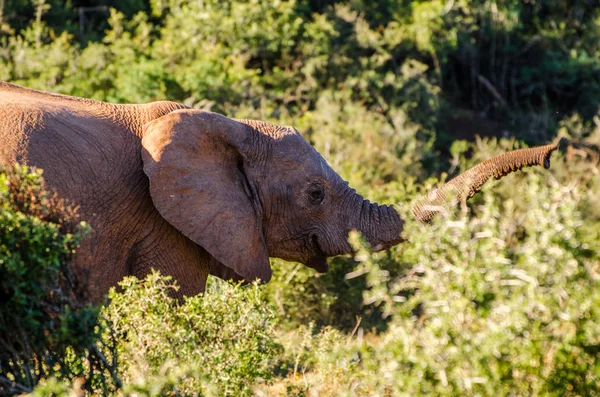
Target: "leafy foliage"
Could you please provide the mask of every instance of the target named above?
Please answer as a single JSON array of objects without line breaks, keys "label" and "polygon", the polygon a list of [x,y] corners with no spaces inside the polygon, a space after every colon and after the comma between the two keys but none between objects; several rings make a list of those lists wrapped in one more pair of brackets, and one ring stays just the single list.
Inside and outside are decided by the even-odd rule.
[{"label": "leafy foliage", "polygon": [[255,286],[251,288],[212,283],[206,296],[192,297],[181,303],[168,294],[177,287],[155,272],[142,282],[134,278],[127,278],[121,283],[122,293],[113,289],[109,295],[110,303],[101,308],[86,305],[79,285],[70,261],[79,240],[89,227],[79,222],[75,211],[44,189],[41,171],[15,165],[0,172],[0,295],[2,302],[0,315],[0,394],[12,394],[30,391],[39,383],[35,391],[38,395],[67,394],[73,390],[97,393],[113,392],[125,382],[121,392],[126,395],[162,395],[166,393],[218,395],[248,395],[255,381],[268,381],[278,360],[280,346],[274,337],[275,317],[269,306],[264,304],[264,291]]},{"label": "leafy foliage", "polygon": [[116,335],[122,378],[127,384],[122,391],[126,394],[161,395],[168,393],[180,395],[249,395],[251,391],[250,385],[257,381],[267,381],[271,378],[273,369],[280,346],[273,337],[274,316],[269,307],[264,305],[264,292],[256,286],[244,288],[223,283],[210,285],[205,295],[188,298],[182,303],[169,296],[169,292],[176,287],[158,273],[152,273],[143,282],[133,277],[127,278],[121,283],[122,293],[112,290],[109,295],[111,303],[104,308],[104,315],[112,325],[112,330]]},{"label": "leafy foliage", "polygon": [[[327,328],[317,334],[309,329],[290,332],[283,338],[286,351],[298,358],[294,373],[302,376],[289,376],[278,386],[299,395],[310,392],[321,395],[545,395],[595,395],[600,393],[599,307],[600,255],[600,224],[597,219],[584,219],[582,210],[596,200],[600,185],[596,177],[583,191],[575,185],[573,169],[589,169],[585,162],[570,159],[575,164],[565,165],[561,158],[556,168],[571,167],[563,185],[560,175],[548,178],[535,171],[518,176],[519,194],[510,187],[516,182],[501,181],[492,192],[487,191],[471,209],[476,216],[464,212],[450,213],[430,226],[408,221],[405,228],[410,243],[393,248],[390,253],[371,253],[357,235],[351,237],[359,264],[353,274],[364,278],[363,303],[377,306],[388,320],[386,331],[377,335],[365,335],[360,331],[345,335]],[[278,390],[273,387],[264,387],[268,391]]]},{"label": "leafy foliage", "polygon": [[98,308],[84,305],[81,286],[76,284],[70,261],[80,238],[87,229],[86,225],[78,221],[76,214],[64,201],[44,190],[41,170],[30,171],[27,167],[15,166],[0,169],[0,301],[0,394],[10,394],[30,391],[44,377],[57,376],[72,380],[89,372],[87,389],[111,390],[112,386],[111,367],[103,352],[110,352],[110,338],[105,345],[97,345],[102,327],[98,314]]},{"label": "leafy foliage", "polygon": [[[237,117],[258,118],[297,127],[338,172],[363,195],[377,201],[397,203],[406,218],[406,243],[385,253],[373,254],[354,236],[358,255],[332,259],[330,273],[321,276],[304,267],[275,260],[272,282],[264,287],[213,286],[209,294],[177,304],[166,295],[173,286],[157,274],[142,282],[128,279],[102,310],[109,320],[102,334],[105,342],[114,326],[123,386],[118,393],[129,395],[245,394],[294,395],[499,395],[599,395],[598,275],[600,231],[599,149],[600,7],[589,1],[443,0],[421,1],[218,1],[150,0],[57,2],[6,1],[0,20],[0,78],[30,87],[114,102],[142,102],[166,98]],[[551,140],[558,136],[570,139],[550,171],[533,170],[498,182],[476,197],[464,211],[450,213],[430,226],[410,222],[409,204],[434,184],[502,151]],[[39,263],[59,263],[76,245],[77,233],[63,234],[48,205],[32,229]],[[3,286],[26,302],[44,289],[33,281],[54,267],[34,267]],[[39,395],[74,391],[82,386],[66,369],[68,377],[55,371],[35,389]],[[80,26],[77,7],[97,6],[101,3],[115,8],[88,13]],[[66,332],[87,322],[62,327]],[[80,358],[86,351],[72,348]],[[7,252],[20,252],[13,244]]]}]

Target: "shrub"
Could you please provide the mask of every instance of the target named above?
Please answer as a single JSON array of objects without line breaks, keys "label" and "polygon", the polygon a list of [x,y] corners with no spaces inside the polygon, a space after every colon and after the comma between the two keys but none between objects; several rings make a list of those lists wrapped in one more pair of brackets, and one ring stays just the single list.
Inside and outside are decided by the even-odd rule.
[{"label": "shrub", "polygon": [[[390,253],[370,253],[358,236],[351,238],[359,265],[355,272],[365,274],[364,302],[377,306],[389,320],[387,330],[377,335],[363,335],[360,328],[344,339],[331,339],[331,331],[313,332],[303,339],[308,346],[299,357],[297,376],[289,376],[271,388],[283,387],[298,394],[341,395],[573,395],[600,395],[600,221],[581,212],[597,197],[600,186],[597,179],[587,181],[584,174],[572,171],[598,167],[591,164],[565,164],[559,155],[553,169],[556,177],[539,170],[530,170],[501,181],[478,197],[470,212],[447,213],[431,225],[418,224],[406,213],[408,242],[392,249]],[[588,182],[580,188],[573,182],[580,178]],[[294,332],[288,339],[302,337],[302,332]],[[331,349],[316,349],[325,342]],[[491,152],[495,146],[481,142]],[[568,177],[562,172],[570,168],[572,173]]]},{"label": "shrub", "polygon": [[121,386],[121,377],[126,383],[119,393],[126,395],[162,395],[166,393],[216,395],[249,395],[253,383],[269,381],[279,360],[280,346],[274,336],[275,319],[272,310],[265,303],[264,291],[257,286],[243,288],[213,281],[206,296],[199,296],[180,302],[168,295],[176,288],[168,279],[153,272],[144,282],[130,277],[121,282],[121,293],[113,289],[109,295],[110,303],[102,308],[85,304],[85,287],[74,273],[71,262],[79,241],[89,229],[66,202],[45,190],[41,171],[22,166],[0,169],[0,343],[0,395],[10,395],[35,390],[34,395],[67,395],[84,391],[104,394],[116,392]]},{"label": "shrub", "polygon": [[[452,175],[478,161],[528,142],[546,142],[558,134],[593,144],[569,148],[547,174],[529,170],[488,187],[469,204],[470,213],[453,213],[428,227],[407,223],[408,242],[388,252],[332,259],[330,273],[321,276],[300,265],[273,261],[273,281],[263,290],[221,287],[211,291],[229,298],[206,296],[216,309],[191,300],[178,307],[166,294],[173,287],[157,275],[144,282],[128,280],[121,293],[113,292],[114,303],[104,309],[117,329],[123,363],[118,373],[128,381],[120,393],[153,395],[203,393],[247,393],[275,373],[279,378],[268,392],[286,394],[514,394],[597,394],[596,281],[600,217],[598,172],[599,7],[588,1],[447,0],[419,1],[312,1],[266,2],[153,0],[143,6],[139,0],[107,1],[120,9],[88,17],[84,37],[77,37],[76,9],[61,1],[9,1],[0,15],[0,78],[30,87],[114,102],[141,102],[166,98],[238,117],[262,118],[277,123],[296,126],[353,187],[372,200],[397,203],[404,213],[415,196],[434,184],[442,170]],[[57,374],[35,390],[40,394],[77,389],[77,380]],[[238,342],[250,354],[246,358],[231,340],[215,339],[217,319],[222,319],[226,333],[238,329]],[[28,282],[4,286],[26,300],[44,289]],[[519,140],[456,141],[474,134],[512,136]],[[246,328],[224,312],[244,315],[247,305],[257,312]],[[49,244],[50,251],[64,243],[45,238],[35,249],[44,261],[54,259],[39,246]],[[205,322],[209,338],[195,321],[185,323],[186,315]],[[146,344],[136,345],[138,328]],[[278,339],[285,349],[277,359]],[[89,0],[80,0],[78,6],[93,5]],[[230,362],[224,349],[234,351]]]},{"label": "shrub", "polygon": [[256,285],[242,288],[215,281],[210,284],[205,295],[188,298],[180,303],[169,295],[177,286],[169,282],[170,278],[152,272],[143,282],[130,276],[121,283],[122,293],[112,289],[109,295],[111,303],[103,309],[103,314],[110,322],[117,338],[121,377],[126,384],[123,389],[123,394],[159,395],[166,393],[181,395],[250,395],[252,383],[268,381],[271,377],[281,348],[274,337],[274,315],[271,309],[264,304],[264,291]]},{"label": "shrub", "polygon": [[102,327],[96,307],[85,305],[78,282],[74,276],[70,265],[73,254],[80,238],[87,229],[85,224],[79,222],[75,212],[63,201],[45,190],[41,171],[20,166],[14,166],[0,169],[0,301],[0,394],[11,394],[31,391],[41,379],[53,376],[68,380],[81,377],[87,381],[82,386],[89,390],[112,390],[119,381],[110,374],[114,363],[110,363],[103,351],[111,351],[98,344]]},{"label": "shrub", "polygon": [[398,253],[399,257],[414,264],[409,274],[401,279],[390,279],[388,274],[379,270],[378,259],[366,259],[364,263],[371,267],[369,275],[371,288],[366,297],[386,306],[384,311],[394,317],[389,330],[380,344],[364,358],[366,368],[385,368],[371,386],[415,393],[504,395],[512,393],[527,395],[567,395],[596,394],[600,392],[599,352],[600,306],[598,263],[600,250],[597,225],[586,225],[577,209],[579,192],[557,184],[546,183],[535,173],[528,173],[521,181],[521,198],[501,198],[500,194],[485,193],[482,205],[477,208],[478,217],[450,216],[429,229],[419,225],[407,225],[407,235],[412,236],[410,244]]}]

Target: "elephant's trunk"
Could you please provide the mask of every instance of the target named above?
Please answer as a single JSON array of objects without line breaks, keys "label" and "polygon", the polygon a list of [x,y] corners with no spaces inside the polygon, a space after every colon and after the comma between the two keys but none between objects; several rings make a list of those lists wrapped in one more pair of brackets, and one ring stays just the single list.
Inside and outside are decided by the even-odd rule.
[{"label": "elephant's trunk", "polygon": [[[512,172],[528,166],[541,165],[548,169],[550,164],[549,160],[552,152],[557,149],[557,145],[548,145],[535,148],[515,150],[492,158],[482,162],[454,178],[439,188],[434,190],[415,204],[412,211],[420,222],[428,222],[438,213],[442,205],[455,198],[465,201],[473,196],[492,177],[499,179]],[[384,249],[402,242],[401,233],[404,223],[395,210],[390,206],[370,202],[355,194],[353,206],[360,209],[349,223],[349,229],[358,229],[376,251]],[[338,249],[334,254],[348,252],[350,246]]]},{"label": "elephant's trunk", "polygon": [[381,205],[364,200],[362,203],[362,207],[359,218],[357,228],[363,235],[375,250],[381,250],[397,244],[404,240],[400,236],[404,222],[401,219],[396,211],[391,206]]},{"label": "elephant's trunk", "polygon": [[420,222],[428,222],[439,212],[440,206],[455,198],[464,202],[473,196],[493,175],[497,180],[512,172],[528,166],[541,165],[548,169],[550,165],[550,157],[553,151],[557,149],[557,145],[553,144],[533,148],[516,150],[496,156],[480,163],[455,177],[420,200],[413,206],[413,213]]}]

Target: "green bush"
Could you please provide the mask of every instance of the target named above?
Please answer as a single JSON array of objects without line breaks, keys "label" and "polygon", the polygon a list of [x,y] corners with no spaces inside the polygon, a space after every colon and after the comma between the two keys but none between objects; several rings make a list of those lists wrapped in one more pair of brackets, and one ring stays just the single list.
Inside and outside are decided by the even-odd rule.
[{"label": "green bush", "polygon": [[86,391],[91,394],[117,392],[122,380],[126,383],[119,393],[126,395],[162,395],[166,393],[184,395],[249,395],[255,382],[269,382],[279,361],[280,346],[274,336],[275,317],[269,306],[264,304],[264,291],[256,286],[244,288],[214,281],[209,284],[208,294],[179,302],[168,294],[176,288],[167,278],[153,272],[144,282],[130,277],[121,282],[121,293],[111,289],[108,304],[102,308],[85,304],[84,286],[71,265],[71,260],[80,239],[89,229],[67,203],[45,190],[41,171],[22,166],[0,169],[0,340],[0,395],[11,395],[34,390],[35,395],[67,395]]},{"label": "green bush", "polygon": [[532,173],[521,181],[521,197],[503,198],[487,193],[476,218],[450,217],[439,222],[431,229],[409,224],[406,232],[412,243],[400,252],[400,257],[414,264],[409,274],[401,279],[389,280],[387,273],[378,269],[377,260],[364,264],[372,267],[369,274],[371,289],[366,298],[384,304],[385,312],[395,316],[383,343],[365,361],[367,366],[390,368],[374,381],[374,387],[391,387],[396,390],[447,395],[465,394],[578,395],[600,393],[599,341],[599,293],[600,226],[583,223],[577,207],[579,193],[558,184],[547,183]]},{"label": "green bush", "polygon": [[87,382],[82,386],[88,390],[113,390],[119,380],[111,375],[112,364],[107,361],[107,355],[111,352],[109,339],[104,346],[98,343],[102,327],[98,308],[84,304],[81,286],[77,282],[70,264],[74,250],[87,227],[77,219],[76,213],[62,200],[44,190],[42,171],[19,166],[0,168],[0,302],[0,394],[6,395],[31,391],[36,384],[45,378],[53,376],[68,380],[83,377]]},{"label": "green bush", "polygon": [[[375,335],[364,334],[360,327],[348,336],[331,330],[293,331],[283,336],[286,350],[298,357],[296,376],[289,376],[276,385],[297,394],[312,393],[323,395],[556,395],[600,395],[600,221],[581,212],[597,201],[600,185],[598,177],[588,180],[585,171],[598,172],[598,164],[572,159],[567,164],[559,155],[555,162],[553,175],[541,170],[528,171],[501,181],[478,197],[470,213],[450,212],[430,225],[407,222],[405,232],[409,242],[392,249],[390,253],[370,253],[356,235],[352,239],[359,265],[353,273],[365,276],[364,305],[375,305],[388,320],[386,331]],[[493,152],[498,148],[480,141],[481,148]]]},{"label": "green bush", "polygon": [[[102,309],[104,342],[116,339],[117,375],[124,383],[120,395],[233,395],[261,393],[272,395],[413,395],[418,394],[451,395],[594,395],[600,393],[599,275],[600,251],[600,216],[591,210],[600,194],[597,165],[579,153],[556,156],[551,172],[537,169],[510,176],[476,196],[468,211],[449,212],[429,226],[412,222],[407,205],[399,208],[407,220],[405,232],[408,242],[384,253],[371,253],[357,235],[350,238],[357,251],[355,257],[334,259],[332,275],[318,275],[298,265],[274,262],[275,276],[268,286],[239,287],[212,280],[206,295],[179,302],[168,295],[176,286],[155,272],[143,281],[132,278],[125,279],[119,292],[111,290],[109,304]],[[76,378],[57,374],[41,381],[35,393],[65,395],[82,386]],[[459,161],[461,169],[513,146],[513,141],[478,141],[476,155],[469,161]],[[388,187],[391,196],[402,194],[414,200],[418,193],[409,182],[402,188]],[[468,145],[452,149],[457,153],[468,149]],[[78,368],[70,361],[67,368]],[[277,323],[277,312],[283,324]]]},{"label": "green bush", "polygon": [[[332,259],[330,272],[322,276],[300,265],[273,260],[273,280],[265,287],[213,286],[207,296],[177,304],[165,295],[172,287],[158,274],[143,282],[128,279],[121,292],[111,292],[113,302],[102,309],[111,322],[101,327],[105,344],[115,326],[119,357],[118,375],[126,381],[120,394],[164,395],[247,393],[349,395],[476,395],[592,395],[598,392],[597,284],[600,212],[599,162],[600,8],[591,1],[444,0],[422,1],[237,1],[129,0],[104,2],[117,8],[89,15],[82,35],[76,10],[69,2],[16,0],[5,3],[0,19],[0,78],[34,88],[116,102],[142,102],[166,98],[237,117],[259,118],[297,127],[342,176],[366,198],[396,204],[409,221],[409,203],[439,181],[495,154],[531,143],[546,143],[558,135],[577,141],[556,158],[550,171],[531,170],[490,185],[470,202],[467,213],[451,213],[428,226],[406,223],[406,243],[385,253],[370,254],[355,240],[361,254]],[[41,267],[70,251],[77,238],[59,224],[56,239],[39,237],[33,246],[40,263],[3,286],[26,303],[44,293],[28,272],[44,279],[55,266]],[[73,377],[87,364],[41,373],[38,395],[73,391],[84,386],[99,391]],[[94,311],[86,321],[64,322],[64,340],[70,340],[71,330],[88,329],[98,316]],[[22,230],[44,230],[43,236],[53,235],[43,219]],[[78,360],[88,354],[70,346]],[[219,340],[217,329],[233,336]],[[78,1],[79,6],[96,5],[91,1]],[[510,139],[477,139],[478,135]]]},{"label": "green bush", "polygon": [[[114,10],[89,14],[84,35],[77,29],[78,11],[69,3],[39,0],[30,4],[21,0],[8,2],[0,17],[3,45],[0,54],[0,77],[26,86],[116,102],[141,102],[168,98],[199,107],[210,107],[225,114],[270,118],[298,118],[320,107],[323,92],[336,92],[383,118],[398,133],[407,119],[418,131],[420,142],[436,141],[438,150],[445,152],[449,143],[464,134],[453,130],[448,118],[485,119],[495,128],[477,133],[500,136],[504,131],[529,142],[545,142],[554,137],[561,121],[574,115],[581,116],[590,130],[597,111],[600,86],[598,6],[584,0],[571,1],[524,2],[517,0],[486,1],[464,0],[450,2],[442,0],[410,2],[395,0],[372,3],[361,1],[207,1],[198,2],[158,0],[143,4],[139,0],[109,1]],[[79,1],[80,6],[96,5],[94,1]]]},{"label": "green bush", "polygon": [[252,383],[265,382],[271,380],[281,347],[274,337],[274,315],[271,309],[264,304],[264,291],[257,286],[241,287],[214,281],[209,286],[205,295],[188,298],[180,303],[168,294],[176,287],[169,282],[169,277],[162,277],[157,273],[152,273],[143,282],[130,276],[121,283],[122,293],[113,289],[109,294],[110,304],[103,309],[103,315],[108,319],[117,338],[117,350],[120,362],[119,372],[125,384],[123,394],[154,395],[172,394],[179,395],[250,395]]}]

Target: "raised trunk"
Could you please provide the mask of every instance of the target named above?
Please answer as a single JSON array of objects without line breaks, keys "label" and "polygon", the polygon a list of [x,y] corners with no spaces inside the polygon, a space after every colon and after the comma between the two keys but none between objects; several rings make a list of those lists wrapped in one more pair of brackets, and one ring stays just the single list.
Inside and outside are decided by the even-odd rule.
[{"label": "raised trunk", "polygon": [[553,151],[557,149],[557,145],[552,144],[533,148],[516,150],[496,156],[479,164],[455,177],[439,188],[434,190],[414,205],[413,212],[416,218],[422,222],[428,222],[437,214],[443,205],[452,200],[457,199],[464,202],[473,196],[492,177],[499,179],[508,174],[524,167],[539,165],[549,168],[550,164],[550,157]]},{"label": "raised trunk", "polygon": [[[499,179],[512,172],[528,166],[541,165],[548,169],[550,162],[550,157],[552,152],[557,149],[557,145],[547,145],[535,148],[515,150],[492,158],[481,163],[459,175],[417,202],[413,208],[413,212],[418,220],[426,222],[432,219],[440,210],[441,206],[456,198],[465,201],[473,196],[492,177]],[[404,223],[395,210],[390,206],[371,203],[356,194],[353,204],[354,208],[359,208],[354,218],[350,220],[349,228],[359,230],[375,250],[381,250],[397,244],[404,240],[400,236]],[[340,252],[346,252],[350,247],[346,246]]]}]

